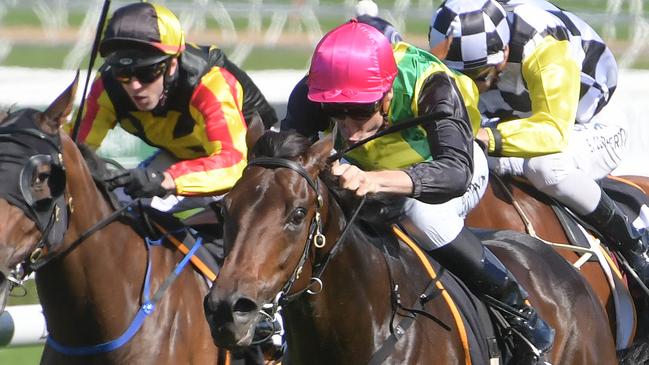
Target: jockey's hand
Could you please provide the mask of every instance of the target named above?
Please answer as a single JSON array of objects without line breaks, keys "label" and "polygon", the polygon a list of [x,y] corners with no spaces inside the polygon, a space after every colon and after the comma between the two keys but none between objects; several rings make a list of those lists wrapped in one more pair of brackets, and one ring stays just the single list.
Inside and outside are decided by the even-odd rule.
[{"label": "jockey's hand", "polygon": [[137,168],[129,170],[129,176],[128,181],[125,185],[125,192],[134,198],[146,198],[155,196],[159,196],[161,197],[167,194],[168,190],[164,188],[162,184],[165,179],[165,173],[156,170],[145,168]]},{"label": "jockey's hand", "polygon": [[351,164],[341,164],[336,160],[332,165],[331,170],[332,174],[339,177],[339,182],[341,187],[348,190],[354,191],[357,196],[361,197],[367,194],[379,192],[379,187],[370,176],[370,172],[363,171],[356,166]]}]

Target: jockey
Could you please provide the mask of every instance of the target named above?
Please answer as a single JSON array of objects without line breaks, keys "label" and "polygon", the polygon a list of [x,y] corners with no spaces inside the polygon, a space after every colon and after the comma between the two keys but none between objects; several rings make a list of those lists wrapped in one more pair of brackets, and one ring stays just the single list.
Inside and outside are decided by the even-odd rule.
[{"label": "jockey", "polygon": [[429,36],[431,51],[446,62],[449,67],[463,72],[475,81],[481,92],[479,106],[485,118],[477,136],[489,152],[489,167],[497,173],[524,176],[539,190],[560,201],[590,224],[602,231],[608,241],[620,244],[612,249],[620,250],[646,284],[649,280],[648,233],[637,231],[625,214],[596,182],[618,166],[626,149],[628,130],[620,120],[598,120],[597,115],[608,102],[616,87],[617,67],[613,55],[593,29],[576,16],[542,0],[498,2],[491,0],[448,0],[436,11],[432,18]]},{"label": "jockey", "polygon": [[[205,205],[230,189],[240,177],[247,163],[246,131],[254,115],[259,115],[266,129],[276,123],[277,118],[274,110],[247,74],[228,60],[222,50],[214,46],[198,46],[185,42],[183,31],[177,18],[167,7],[147,2],[139,2],[116,9],[106,28],[99,50],[105,61],[92,85],[78,131],[78,141],[94,149],[99,148],[108,131],[119,124],[123,129],[162,151],[147,160],[147,164],[130,170],[127,174],[117,177],[115,185],[125,187],[125,192],[134,198],[167,197],[151,199],[150,204],[153,208],[170,213]],[[257,333],[262,339],[269,330],[263,321],[257,328]],[[202,200],[190,199],[183,202],[184,196],[205,196]]]},{"label": "jockey", "polygon": [[228,60],[222,50],[214,46],[198,46],[185,42],[183,31],[177,17],[166,7],[143,1],[118,8],[107,25],[99,50],[105,61],[92,85],[78,130],[78,140],[94,149],[98,148],[109,130],[119,124],[123,129],[165,152],[155,156],[162,162],[156,167],[133,168],[125,179],[126,192],[133,197],[150,197],[170,194],[183,196],[220,194],[229,190],[240,177],[246,164],[246,129],[254,114],[258,113],[267,129],[277,121],[276,113],[247,74]]},{"label": "jockey", "polygon": [[488,170],[483,152],[473,141],[473,123],[479,123],[479,116],[472,120],[463,100],[475,100],[477,92],[472,82],[462,82],[463,76],[451,71],[430,53],[403,42],[391,46],[387,38],[376,28],[353,19],[326,34],[315,49],[307,79],[299,82],[290,96],[287,114],[281,125],[282,130],[292,129],[306,136],[316,138],[319,132],[328,130],[333,122],[341,140],[349,144],[362,140],[387,127],[404,122],[415,116],[437,113],[443,114],[438,120],[372,140],[345,155],[345,159],[351,163],[334,163],[332,170],[343,188],[354,191],[359,196],[371,193],[387,193],[405,197],[404,214],[400,223],[430,255],[459,277],[474,291],[488,295],[524,313],[529,320],[509,315],[510,323],[541,351],[547,351],[553,343],[554,332],[525,300],[526,294],[512,275],[472,232],[464,227],[464,216],[476,205],[486,189]]}]

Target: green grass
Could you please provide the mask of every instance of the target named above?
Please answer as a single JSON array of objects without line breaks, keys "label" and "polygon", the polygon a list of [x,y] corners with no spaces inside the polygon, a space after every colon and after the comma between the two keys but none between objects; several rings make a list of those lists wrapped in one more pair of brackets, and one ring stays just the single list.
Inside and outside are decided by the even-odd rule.
[{"label": "green grass", "polygon": [[53,46],[15,45],[12,49],[8,56],[1,64],[5,66],[17,66],[43,68],[62,68],[64,60],[72,48],[65,46]]},{"label": "green grass", "polygon": [[0,364],[7,365],[39,365],[41,355],[43,350],[43,346],[38,346],[30,346],[7,349],[0,349]]},{"label": "green grass", "polygon": [[[36,346],[28,346],[12,348],[0,348],[0,364],[5,365],[38,365],[43,348],[42,344]],[[20,293],[20,289],[14,289],[14,295],[9,297],[8,305],[14,305],[33,304],[38,303],[38,299],[34,281],[30,280],[25,283],[26,295],[15,296]]]},{"label": "green grass", "polygon": [[[274,48],[256,47],[243,64],[242,67],[247,70],[274,69],[304,69],[306,66],[311,55],[309,48],[298,48],[278,47]],[[21,45],[13,47],[7,58],[2,63],[3,66],[15,66],[41,68],[62,68],[64,60],[71,48],[63,46],[45,47],[30,45]],[[234,48],[224,47],[225,54],[231,54]],[[87,68],[87,60],[84,60],[81,65],[82,69]],[[96,66],[100,65],[101,59],[96,60]]]}]

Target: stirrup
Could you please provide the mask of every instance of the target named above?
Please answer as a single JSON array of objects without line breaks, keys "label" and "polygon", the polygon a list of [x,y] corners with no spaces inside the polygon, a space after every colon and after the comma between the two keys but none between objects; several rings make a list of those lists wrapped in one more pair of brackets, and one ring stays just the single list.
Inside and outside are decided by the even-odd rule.
[{"label": "stirrup", "polygon": [[[511,330],[517,333],[520,337],[528,346],[535,357],[539,359],[549,352],[553,345],[555,336],[555,330],[549,324],[539,317],[537,312],[531,307],[527,305],[519,311],[524,316],[518,316],[509,318],[505,317],[508,322],[511,326]],[[538,347],[542,344],[542,348]],[[535,333],[538,338],[535,338]],[[541,342],[546,341],[546,343]]]},{"label": "stirrup", "polygon": [[[523,308],[519,309],[486,295],[482,295],[485,301],[501,318],[509,328],[510,331],[525,343],[530,351],[530,355],[539,361],[543,359],[545,354],[549,352],[552,347],[554,341],[555,331],[542,319],[538,315],[534,308],[525,304]],[[550,344],[543,349],[539,349],[532,341],[531,337],[531,333],[527,334],[523,326],[526,326],[531,329],[541,331],[547,331],[550,338]],[[546,327],[544,329],[539,327]],[[544,362],[537,362],[540,364]]]}]

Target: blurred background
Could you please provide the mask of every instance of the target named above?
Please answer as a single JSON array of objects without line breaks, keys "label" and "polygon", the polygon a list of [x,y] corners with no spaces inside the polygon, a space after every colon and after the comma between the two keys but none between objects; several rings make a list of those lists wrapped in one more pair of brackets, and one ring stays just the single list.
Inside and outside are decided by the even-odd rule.
[{"label": "blurred background", "polygon": [[[307,70],[311,53],[323,34],[353,16],[356,0],[253,0],[231,1],[196,0],[159,0],[178,15],[190,41],[199,44],[214,44],[225,50],[229,58],[247,71],[276,109],[279,117],[283,117],[287,98],[293,86]],[[44,109],[72,80],[76,69],[81,68],[83,80],[103,0],[0,0],[0,107],[13,109],[28,106]],[[582,17],[602,36],[615,54],[621,70],[618,89],[601,117],[626,119],[630,125],[630,154],[615,174],[649,175],[644,147],[649,145],[649,124],[646,120],[649,115],[649,10],[645,0],[560,0],[553,3]],[[426,49],[429,17],[441,1],[419,0],[377,0],[380,16],[390,21],[402,34],[405,40]],[[117,159],[128,165],[149,154],[152,150],[120,130],[114,130],[100,150],[103,155]],[[37,365],[42,346],[0,348],[0,364]],[[10,305],[37,303],[35,289],[30,285],[25,296],[11,297]],[[111,11],[126,4],[130,1],[111,1]],[[0,332],[0,346],[4,340]]]}]

